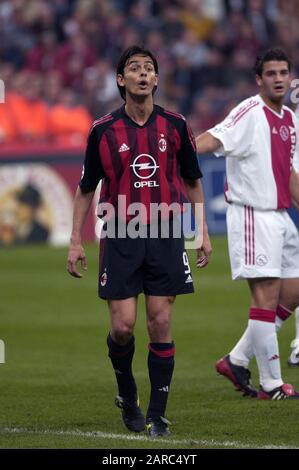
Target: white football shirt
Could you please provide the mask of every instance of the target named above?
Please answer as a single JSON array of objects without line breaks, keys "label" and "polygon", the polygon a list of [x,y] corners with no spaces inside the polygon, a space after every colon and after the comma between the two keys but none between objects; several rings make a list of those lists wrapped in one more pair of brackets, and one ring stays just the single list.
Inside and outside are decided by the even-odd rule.
[{"label": "white football shirt", "polygon": [[[226,156],[226,168],[227,182],[225,190],[226,201],[249,206],[261,210],[272,210],[288,208],[291,204],[289,185],[290,174],[297,143],[296,116],[288,107],[283,106],[280,115],[268,107],[258,94],[245,100],[232,110],[225,120],[208,131],[212,135],[221,141],[222,145],[215,153],[216,156]],[[299,172],[299,162],[296,157],[294,163]]]}]

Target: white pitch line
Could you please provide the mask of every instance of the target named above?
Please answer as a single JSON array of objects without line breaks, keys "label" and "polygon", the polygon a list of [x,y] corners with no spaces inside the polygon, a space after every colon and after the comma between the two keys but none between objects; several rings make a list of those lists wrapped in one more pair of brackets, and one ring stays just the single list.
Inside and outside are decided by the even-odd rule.
[{"label": "white pitch line", "polygon": [[0,428],[0,434],[33,434],[50,435],[69,436],[85,438],[92,438],[133,441],[146,442],[156,442],[168,444],[183,445],[197,446],[232,447],[242,449],[254,448],[265,449],[299,449],[298,447],[291,447],[284,445],[279,446],[271,444],[268,445],[258,446],[252,443],[245,444],[235,441],[222,441],[224,442],[213,440],[199,440],[191,438],[179,440],[170,438],[166,439],[159,439],[161,438],[154,439],[143,435],[107,433],[99,431],[88,431],[84,432],[79,430],[65,430],[45,429],[13,428],[3,427],[5,428]]}]

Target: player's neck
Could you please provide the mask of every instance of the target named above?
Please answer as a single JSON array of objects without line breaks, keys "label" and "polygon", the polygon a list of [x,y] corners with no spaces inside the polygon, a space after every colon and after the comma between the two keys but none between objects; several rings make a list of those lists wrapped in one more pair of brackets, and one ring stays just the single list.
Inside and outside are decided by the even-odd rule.
[{"label": "player's neck", "polygon": [[260,95],[262,99],[267,106],[274,111],[279,114],[281,114],[281,112],[283,104],[283,99],[282,99],[278,101],[274,101],[272,100],[261,92]]},{"label": "player's neck", "polygon": [[139,102],[135,100],[133,100],[128,97],[125,106],[125,110],[128,116],[135,122],[139,125],[143,125],[146,123],[150,116],[153,111],[153,107],[154,107],[152,98],[147,100],[144,100]]}]

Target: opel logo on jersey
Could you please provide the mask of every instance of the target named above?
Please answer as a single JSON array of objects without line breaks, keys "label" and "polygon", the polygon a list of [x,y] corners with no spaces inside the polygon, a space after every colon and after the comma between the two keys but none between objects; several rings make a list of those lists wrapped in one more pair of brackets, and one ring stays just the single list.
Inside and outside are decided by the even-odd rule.
[{"label": "opel logo on jersey", "polygon": [[135,159],[132,165],[130,165],[133,169],[134,172],[137,177],[143,179],[147,179],[151,178],[159,167],[156,163],[155,159],[150,155],[146,154],[139,154]]},{"label": "opel logo on jersey", "polygon": [[151,187],[155,187],[159,186],[156,181],[147,181],[153,177],[159,167],[154,159],[151,155],[147,154],[140,154],[135,158],[134,163],[130,165],[133,169],[134,174],[143,181],[137,181],[134,183],[134,187],[138,188],[146,186]]}]

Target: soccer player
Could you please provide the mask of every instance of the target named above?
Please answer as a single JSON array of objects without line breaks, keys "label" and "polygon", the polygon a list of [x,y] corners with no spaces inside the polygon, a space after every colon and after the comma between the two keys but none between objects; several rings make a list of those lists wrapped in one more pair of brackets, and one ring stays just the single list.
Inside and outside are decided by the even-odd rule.
[{"label": "soccer player", "polygon": [[[121,409],[124,423],[131,432],[142,432],[146,427],[150,436],[165,436],[170,433],[165,414],[166,405],[174,367],[175,346],[171,333],[171,316],[176,295],[193,292],[193,285],[182,233],[177,237],[171,235],[174,231],[177,218],[162,211],[159,221],[150,218],[150,209],[154,203],[164,203],[164,207],[176,203],[181,207],[186,195],[192,204],[203,204],[203,195],[200,179],[202,175],[198,165],[194,138],[183,117],[154,104],[153,96],[158,84],[158,64],[152,53],[142,47],[132,46],[123,53],[117,67],[117,85],[125,104],[119,109],[104,116],[94,123],[89,135],[82,177],[75,196],[74,205],[73,227],[68,256],[68,271],[72,276],[82,277],[75,264],[80,260],[82,268],[86,270],[86,258],[81,242],[81,233],[97,184],[102,180],[100,206],[111,204],[113,208],[120,210],[120,217],[108,219],[104,228],[114,220],[116,224],[116,234],[109,235],[101,240],[100,255],[99,296],[107,301],[110,315],[111,327],[107,340],[109,355],[113,366],[118,387],[117,406]],[[148,334],[149,338],[148,368],[151,390],[149,403],[145,419],[139,406],[138,393],[132,370],[132,363],[134,352],[134,327],[136,320],[138,295],[143,292],[145,296]],[[128,229],[133,217],[129,215],[131,206],[143,203],[139,224],[146,236],[155,223],[159,233],[157,237],[131,237],[128,231],[125,237],[119,236],[119,227]],[[211,253],[211,248],[206,223],[203,222],[203,244],[197,248],[197,266],[202,267],[207,264]],[[166,222],[170,225],[170,238],[164,238],[162,232]],[[119,195],[126,198],[126,203],[119,203]]]},{"label": "soccer player", "polygon": [[[258,399],[272,399],[299,398],[298,394],[291,385],[284,383],[281,376],[279,353],[276,331],[299,304],[299,240],[297,229],[286,212],[291,203],[291,197],[298,201],[299,175],[299,165],[297,160],[293,162],[297,139],[295,116],[292,111],[282,104],[290,85],[290,61],[281,49],[271,49],[258,58],[255,65],[256,81],[259,88],[259,94],[243,101],[233,110],[224,121],[196,138],[198,153],[212,152],[217,156],[226,155],[226,168],[227,178],[225,194],[228,203],[227,214],[227,223],[229,254],[233,279],[247,279],[251,296],[248,326],[241,339],[228,355],[218,361],[216,365],[217,371],[232,381],[236,389]],[[248,364],[255,354],[259,372],[260,388],[258,392],[251,384]]]}]

